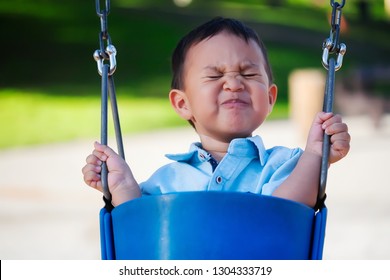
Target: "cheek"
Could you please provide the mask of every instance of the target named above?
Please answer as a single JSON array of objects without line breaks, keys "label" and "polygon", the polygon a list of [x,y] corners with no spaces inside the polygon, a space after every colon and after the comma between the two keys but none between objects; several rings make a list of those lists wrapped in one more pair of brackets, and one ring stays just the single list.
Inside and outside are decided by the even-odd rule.
[{"label": "cheek", "polygon": [[260,105],[269,104],[270,104],[271,101],[267,91],[265,88],[266,87],[257,87],[253,92],[252,96],[252,100],[256,103]]},{"label": "cheek", "polygon": [[258,116],[265,116],[269,114],[272,110],[272,107],[271,102],[268,96],[269,95],[262,95],[257,97],[253,99],[252,98],[254,110],[260,115]]},{"label": "cheek", "polygon": [[208,84],[202,84],[200,85],[194,86],[191,91],[191,97],[192,101],[198,103],[201,107],[203,103],[205,106],[206,104],[206,99],[208,103],[210,102],[215,103],[218,98],[220,90],[220,86],[213,84],[214,85]]}]

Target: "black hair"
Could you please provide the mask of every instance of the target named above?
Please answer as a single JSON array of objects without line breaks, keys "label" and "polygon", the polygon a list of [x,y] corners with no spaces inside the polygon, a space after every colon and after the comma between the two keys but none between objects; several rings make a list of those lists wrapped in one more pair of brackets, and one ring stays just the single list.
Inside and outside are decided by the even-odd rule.
[{"label": "black hair", "polygon": [[209,21],[192,30],[180,40],[175,49],[172,56],[172,65],[171,65],[173,74],[171,84],[171,89],[183,89],[184,84],[183,79],[183,71],[185,59],[188,51],[190,47],[206,39],[214,36],[224,31],[238,36],[248,42],[252,39],[258,44],[263,54],[265,61],[265,69],[271,84],[273,81],[272,71],[270,66],[266,49],[255,30],[249,27],[240,21],[235,19],[219,17],[217,17]]}]

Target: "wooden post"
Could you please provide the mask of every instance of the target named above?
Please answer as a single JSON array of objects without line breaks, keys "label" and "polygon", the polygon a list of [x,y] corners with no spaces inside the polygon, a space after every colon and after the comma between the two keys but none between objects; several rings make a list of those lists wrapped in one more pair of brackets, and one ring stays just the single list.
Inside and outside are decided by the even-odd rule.
[{"label": "wooden post", "polygon": [[319,69],[297,69],[290,74],[289,79],[289,105],[290,117],[293,121],[297,129],[297,134],[302,141],[306,141],[307,136],[315,115],[318,112],[322,110],[323,101],[325,85],[325,73]]},{"label": "wooden post", "polygon": [[384,2],[385,12],[388,18],[390,18],[390,0],[384,0]]}]

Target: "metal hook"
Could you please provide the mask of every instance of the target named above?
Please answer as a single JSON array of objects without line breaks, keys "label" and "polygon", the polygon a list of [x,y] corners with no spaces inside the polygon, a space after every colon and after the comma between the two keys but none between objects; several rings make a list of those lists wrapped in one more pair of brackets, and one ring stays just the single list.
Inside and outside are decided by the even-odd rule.
[{"label": "metal hook", "polygon": [[[324,44],[322,59],[322,64],[326,70],[329,70],[329,65],[328,61],[329,57],[330,49],[332,46],[333,45],[330,39],[327,39],[325,43]],[[335,67],[335,71],[338,71],[342,66],[343,61],[343,57],[346,52],[346,45],[342,43],[341,43],[337,52],[338,53]]]},{"label": "metal hook", "polygon": [[[116,56],[117,52],[115,47],[113,46],[115,45],[108,45],[106,48],[106,52],[108,55],[110,63],[110,68],[108,74],[110,77],[115,72],[116,68]],[[99,74],[102,75],[103,67],[103,62],[104,58],[100,50],[96,50],[93,55],[94,58],[97,63],[98,71]]]}]

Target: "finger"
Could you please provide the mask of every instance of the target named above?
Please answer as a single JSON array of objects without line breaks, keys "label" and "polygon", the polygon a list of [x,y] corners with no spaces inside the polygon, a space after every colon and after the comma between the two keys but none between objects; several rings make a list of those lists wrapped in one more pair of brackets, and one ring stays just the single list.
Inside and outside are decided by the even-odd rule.
[{"label": "finger", "polygon": [[[95,151],[103,153],[105,156],[110,157],[114,157],[119,155],[107,145],[103,145],[98,142],[96,142],[94,143],[95,149]],[[104,156],[103,157],[104,159]]]},{"label": "finger", "polygon": [[83,178],[85,182],[89,185],[93,182],[97,182],[101,180],[101,179],[100,175],[93,171],[88,171],[84,173],[84,178]]},{"label": "finger", "polygon": [[[89,155],[86,159],[86,163],[88,164],[101,165],[102,163],[102,162],[97,155],[93,154]],[[100,152],[95,152],[98,153]]]},{"label": "finger", "polygon": [[82,169],[82,173],[84,174],[90,171],[91,171],[95,172],[99,174],[101,171],[101,167],[100,165],[90,164],[86,164]]},{"label": "finger", "polygon": [[334,123],[325,127],[325,133],[329,135],[332,135],[344,133],[348,133],[348,127],[345,123],[341,123],[337,122],[335,123]]},{"label": "finger", "polygon": [[85,183],[90,186],[99,190],[101,190],[101,179],[100,175],[95,172],[90,170],[84,173],[84,178],[83,178]]},{"label": "finger", "polygon": [[318,124],[321,125],[327,120],[333,116],[333,113],[318,112],[315,117],[314,120],[314,124]]},{"label": "finger", "polygon": [[336,141],[333,145],[332,143],[332,148],[334,151],[338,151],[342,153],[345,156],[348,152],[350,149],[350,145],[348,141]]},{"label": "finger", "polygon": [[338,141],[347,141],[349,143],[351,141],[351,137],[349,133],[344,131],[342,132],[341,132],[331,135],[331,143],[334,143]]},{"label": "finger", "polygon": [[107,155],[102,152],[95,149],[92,153],[92,155],[96,157],[100,162],[101,165],[101,162],[106,161],[108,157],[107,156]]},{"label": "finger", "polygon": [[325,118],[322,126],[324,130],[325,129],[330,126],[337,123],[342,123],[342,117],[338,114],[334,115],[332,114],[329,118],[326,119]]},{"label": "finger", "polygon": [[103,192],[102,186],[101,185],[101,181],[93,181],[89,186],[101,192]]},{"label": "finger", "polygon": [[333,163],[345,157],[348,153],[350,149],[350,146],[348,141],[338,141],[331,145],[331,151],[330,162]]}]

